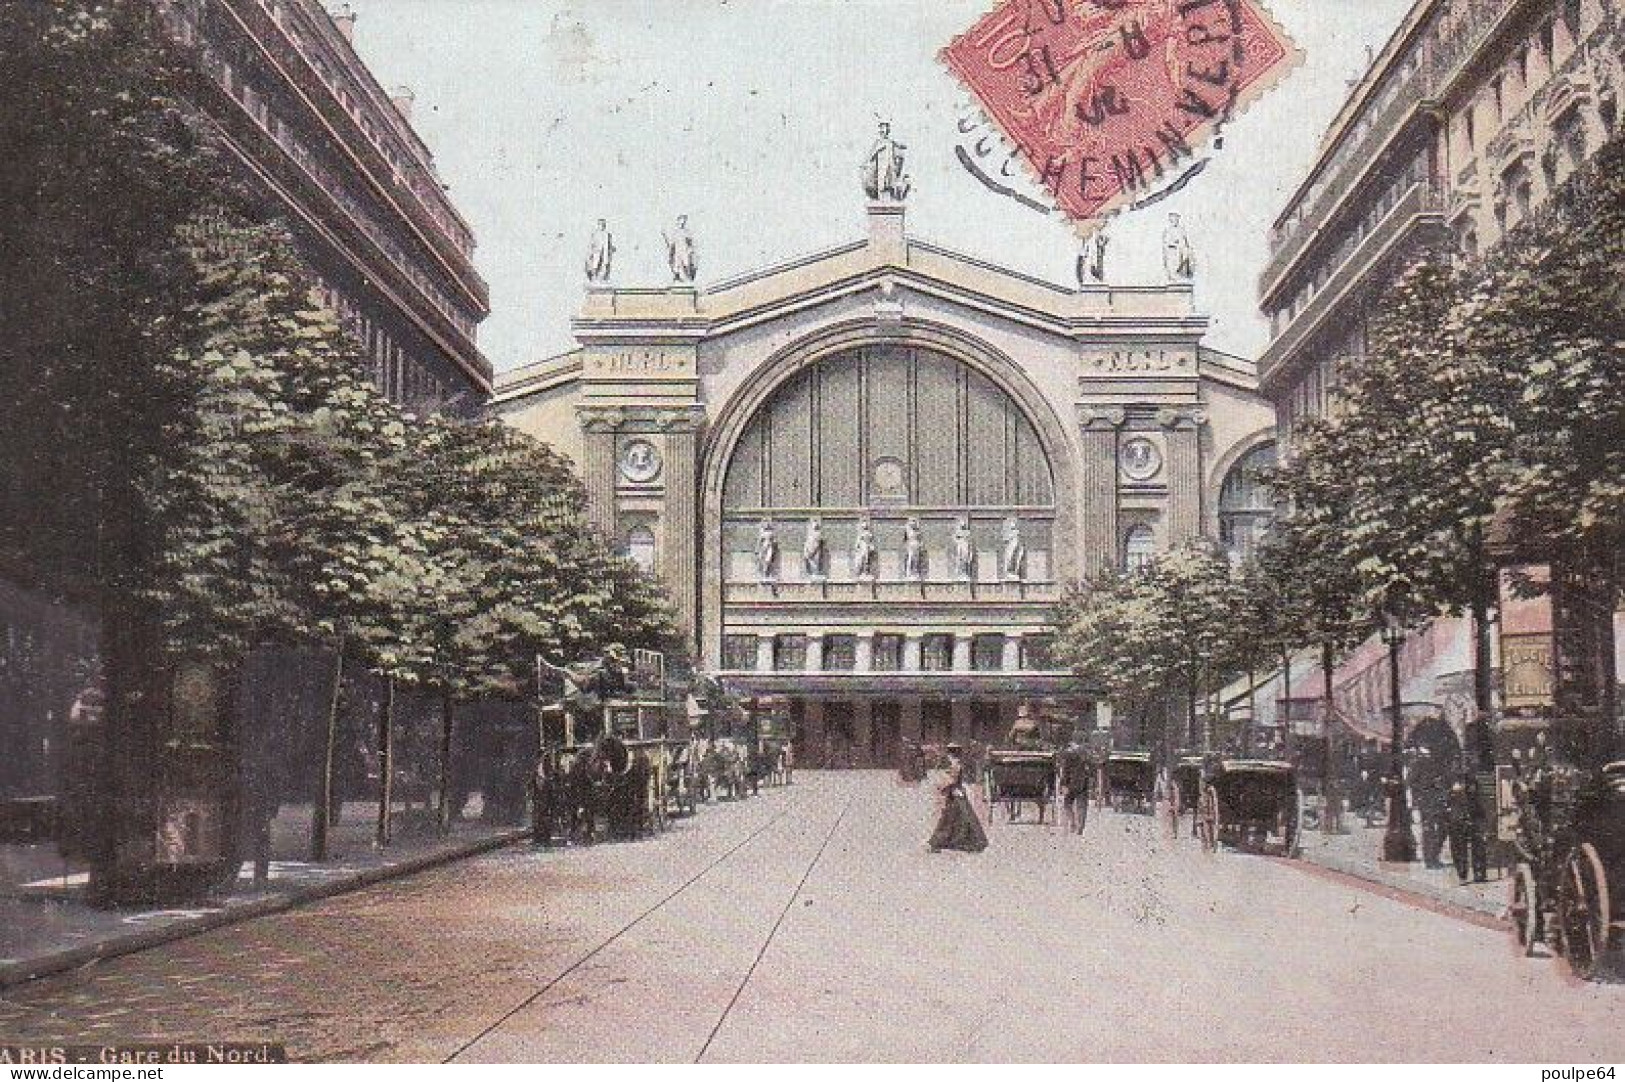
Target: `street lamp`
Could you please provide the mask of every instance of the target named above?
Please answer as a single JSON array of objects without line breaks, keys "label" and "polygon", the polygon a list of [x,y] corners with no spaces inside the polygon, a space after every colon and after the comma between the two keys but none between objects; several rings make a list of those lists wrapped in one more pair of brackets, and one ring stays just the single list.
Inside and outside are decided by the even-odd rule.
[{"label": "street lamp", "polygon": [[1382,638],[1388,649],[1391,703],[1391,754],[1388,777],[1385,785],[1388,805],[1388,813],[1383,845],[1383,861],[1409,864],[1417,859],[1415,838],[1412,832],[1404,776],[1403,744],[1404,734],[1401,697],[1400,651],[1406,637],[1406,628],[1398,618],[1390,614],[1385,617]]}]

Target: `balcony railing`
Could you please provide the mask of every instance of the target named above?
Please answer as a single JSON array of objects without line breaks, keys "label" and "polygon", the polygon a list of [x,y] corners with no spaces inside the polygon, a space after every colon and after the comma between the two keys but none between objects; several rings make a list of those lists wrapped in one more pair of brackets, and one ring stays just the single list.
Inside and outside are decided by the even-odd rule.
[{"label": "balcony railing", "polygon": [[1446,199],[1433,185],[1424,182],[1413,185],[1382,220],[1365,237],[1303,310],[1271,344],[1259,362],[1261,379],[1271,380],[1353,292],[1411,240],[1427,243],[1444,240]]},{"label": "balcony railing", "polygon": [[725,587],[725,604],[786,604],[830,603],[845,604],[864,602],[891,606],[901,604],[951,604],[1029,602],[1052,604],[1060,598],[1060,586],[1052,581],[880,581],[730,582]]},{"label": "balcony railing", "polygon": [[1347,139],[1334,151],[1323,173],[1319,194],[1306,204],[1304,215],[1296,226],[1274,238],[1260,281],[1261,295],[1268,298],[1350,195],[1361,188],[1359,181],[1377,163],[1379,151],[1401,130],[1436,101],[1483,46],[1492,33],[1505,24],[1514,11],[1532,0],[1456,0],[1412,50],[1417,63],[1407,77],[1391,71],[1385,78],[1400,81],[1385,89],[1363,136]]}]

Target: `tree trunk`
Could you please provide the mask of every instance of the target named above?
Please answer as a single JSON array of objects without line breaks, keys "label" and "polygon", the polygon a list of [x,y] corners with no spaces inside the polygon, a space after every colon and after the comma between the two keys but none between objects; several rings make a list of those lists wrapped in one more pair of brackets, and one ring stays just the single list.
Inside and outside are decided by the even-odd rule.
[{"label": "tree trunk", "polygon": [[326,720],[323,757],[312,818],[310,858],[315,864],[328,859],[334,790],[334,772],[338,727],[338,719],[342,693],[345,645],[344,638],[340,635],[335,647],[335,660],[332,686]]},{"label": "tree trunk", "polygon": [[378,727],[378,743],[380,770],[379,803],[374,846],[379,849],[386,848],[390,843],[393,788],[393,722],[395,699],[395,680],[391,677],[385,681],[385,696]]},{"label": "tree trunk", "polygon": [[1290,734],[1292,703],[1292,651],[1285,647],[1282,651],[1283,672],[1282,702],[1280,716],[1276,719],[1283,732],[1283,738]]},{"label": "tree trunk", "polygon": [[1322,833],[1340,832],[1340,814],[1332,815],[1332,809],[1337,806],[1338,797],[1333,750],[1333,735],[1335,728],[1335,705],[1333,683],[1335,668],[1335,656],[1333,643],[1326,641],[1321,644],[1321,666],[1324,685],[1323,703],[1322,796],[1323,807],[1321,817]]},{"label": "tree trunk", "polygon": [[[1474,687],[1475,721],[1484,723],[1480,731],[1488,739],[1488,727],[1494,711],[1494,670],[1492,652],[1491,590],[1492,584],[1488,574],[1479,574],[1471,604],[1471,613],[1474,647]],[[1492,759],[1490,763],[1475,762],[1472,769],[1479,770],[1494,762],[1489,748],[1474,749],[1483,757]]]},{"label": "tree trunk", "polygon": [[450,832],[451,806],[450,791],[453,771],[452,762],[454,727],[454,705],[452,695],[448,692],[442,696],[441,713],[441,728],[439,774],[439,802],[437,812],[438,827],[442,836]]}]

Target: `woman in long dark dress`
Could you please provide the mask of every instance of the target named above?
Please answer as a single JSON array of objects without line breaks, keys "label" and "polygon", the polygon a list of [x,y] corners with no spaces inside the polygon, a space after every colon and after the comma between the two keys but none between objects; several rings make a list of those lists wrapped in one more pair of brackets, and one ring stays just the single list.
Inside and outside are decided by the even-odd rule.
[{"label": "woman in long dark dress", "polygon": [[958,745],[949,745],[946,777],[939,781],[939,792],[943,801],[941,811],[928,845],[932,852],[948,849],[969,852],[980,852],[988,846],[987,836],[965,790],[965,767]]}]

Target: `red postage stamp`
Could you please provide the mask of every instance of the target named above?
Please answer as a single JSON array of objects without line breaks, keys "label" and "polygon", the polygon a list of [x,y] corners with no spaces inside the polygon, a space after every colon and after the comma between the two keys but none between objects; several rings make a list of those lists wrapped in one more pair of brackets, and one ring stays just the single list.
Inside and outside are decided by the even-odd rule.
[{"label": "red postage stamp", "polygon": [[1222,124],[1278,81],[1300,58],[1294,43],[1257,0],[1005,0],[941,51],[941,59],[959,77],[1069,218],[1083,226],[1181,177]]}]

